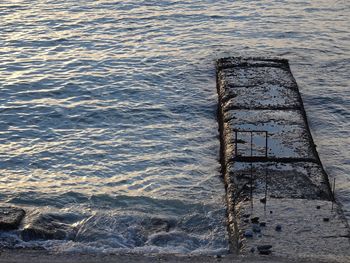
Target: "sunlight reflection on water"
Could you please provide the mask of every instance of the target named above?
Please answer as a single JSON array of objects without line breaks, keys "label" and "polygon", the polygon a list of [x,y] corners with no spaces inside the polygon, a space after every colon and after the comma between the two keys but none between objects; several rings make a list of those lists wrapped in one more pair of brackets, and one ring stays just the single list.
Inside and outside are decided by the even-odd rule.
[{"label": "sunlight reflection on water", "polygon": [[[1,1],[0,6],[0,107],[1,201],[29,206],[35,209],[44,205],[75,211],[79,206],[87,218],[96,209],[103,209],[90,203],[92,197],[102,194],[113,198],[104,206],[114,217],[120,203],[116,199],[125,196],[153,198],[149,208],[150,214],[172,217],[166,210],[167,202],[160,211],[158,201],[177,200],[193,206],[193,215],[200,213],[203,226],[216,225],[214,229],[193,234],[186,228],[178,228],[180,239],[186,235],[196,239],[189,247],[181,248],[173,236],[153,244],[145,243],[142,247],[164,250],[177,248],[181,252],[228,250],[225,225],[224,186],[220,179],[218,156],[219,143],[216,119],[215,58],[231,55],[265,55],[282,56],[289,59],[304,98],[314,138],[326,167],[332,177],[337,177],[338,195],[349,216],[350,206],[350,167],[347,146],[350,142],[348,126],[349,108],[348,76],[349,66],[349,3],[342,1],[319,1],[312,3],[305,1],[282,2],[278,1],[116,1]],[[105,250],[120,248],[126,241],[100,245],[97,241],[89,247]],[[212,216],[199,212],[198,206],[209,211],[215,207],[222,207]],[[128,199],[122,201],[142,214],[141,207],[134,207]],[[71,245],[59,243],[58,247],[65,249]],[[77,200],[75,194],[85,197]],[[81,247],[90,246],[82,241]]]}]

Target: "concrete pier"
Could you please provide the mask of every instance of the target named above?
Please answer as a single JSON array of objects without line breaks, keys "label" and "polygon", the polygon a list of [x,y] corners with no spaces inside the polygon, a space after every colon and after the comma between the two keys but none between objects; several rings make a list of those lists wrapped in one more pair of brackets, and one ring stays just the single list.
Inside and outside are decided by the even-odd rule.
[{"label": "concrete pier", "polygon": [[221,160],[227,194],[228,216],[232,250],[242,255],[270,255],[288,258],[297,258],[341,262],[350,262],[349,227],[339,206],[335,203],[328,177],[323,168],[311,135],[301,97],[297,84],[291,73],[288,61],[283,59],[251,58],[224,58],[217,61],[217,86],[219,98],[218,116],[221,136]]}]

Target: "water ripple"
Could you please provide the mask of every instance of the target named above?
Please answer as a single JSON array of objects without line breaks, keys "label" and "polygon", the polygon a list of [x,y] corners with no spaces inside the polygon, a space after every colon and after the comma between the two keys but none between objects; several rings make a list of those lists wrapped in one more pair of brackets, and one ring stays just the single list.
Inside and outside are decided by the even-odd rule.
[{"label": "water ripple", "polygon": [[[299,82],[311,123],[312,130],[321,155],[331,176],[338,178],[339,196],[348,215],[350,210],[349,173],[349,131],[348,127],[350,95],[348,91],[349,53],[349,3],[345,1],[211,1],[145,1],[125,0],[75,1],[61,0],[31,1],[27,0],[11,1],[0,2],[0,174],[0,201],[43,210],[46,205],[57,212],[64,208],[75,212],[79,206],[90,218],[84,223],[98,226],[98,232],[89,232],[87,227],[81,227],[79,242],[48,243],[59,249],[70,250],[112,251],[117,248],[137,249],[148,251],[214,253],[228,249],[223,198],[224,188],[219,175],[218,150],[219,145],[216,119],[215,58],[232,55],[280,55],[290,59],[294,75]],[[150,232],[136,227],[152,214],[175,220],[178,227],[172,232],[163,232],[155,228]],[[214,217],[208,221],[208,214],[200,212],[204,208],[222,207]],[[129,234],[117,226],[125,217],[130,219]],[[127,217],[125,209],[137,208],[144,214]],[[104,240],[106,231],[111,228],[116,232]],[[173,207],[184,218],[173,218]],[[186,208],[194,212],[187,218]],[[109,211],[95,212],[107,206]],[[179,227],[184,220],[186,227]]]}]

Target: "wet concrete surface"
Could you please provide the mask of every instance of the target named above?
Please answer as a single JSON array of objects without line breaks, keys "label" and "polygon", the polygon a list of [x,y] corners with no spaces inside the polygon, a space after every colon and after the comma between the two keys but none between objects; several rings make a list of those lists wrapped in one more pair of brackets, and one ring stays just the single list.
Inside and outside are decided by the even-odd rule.
[{"label": "wet concrete surface", "polygon": [[[296,110],[256,110],[236,109],[224,113],[224,119],[226,122],[225,128],[229,130],[247,130],[252,131],[256,130],[268,132],[268,153],[269,157],[300,158],[313,158],[312,146],[309,135],[306,130],[306,126],[301,113]],[[239,150],[238,154],[242,155],[249,156],[251,147],[250,142],[251,137],[249,133],[239,132],[237,145]],[[253,155],[260,155],[264,154],[265,146],[265,136],[262,132],[253,134]]]},{"label": "wet concrete surface", "polygon": [[310,162],[297,162],[293,163],[271,162],[257,162],[253,163],[245,162],[234,162],[228,166],[229,178],[236,187],[240,197],[244,196],[250,196],[251,188],[254,195],[266,195],[267,197],[280,198],[296,198],[319,199],[330,200],[331,197],[328,190],[328,182],[324,180],[325,176],[323,172],[317,164]]},{"label": "wet concrete surface", "polygon": [[221,137],[221,159],[227,194],[229,229],[232,243],[232,250],[241,255],[261,254],[267,256],[280,256],[286,258],[294,257],[343,262],[350,262],[349,227],[339,206],[335,203],[327,175],[322,166],[312,138],[302,100],[297,84],[290,70],[288,61],[281,59],[255,58],[224,58],[217,61],[217,86],[219,97],[219,108],[218,115]]}]

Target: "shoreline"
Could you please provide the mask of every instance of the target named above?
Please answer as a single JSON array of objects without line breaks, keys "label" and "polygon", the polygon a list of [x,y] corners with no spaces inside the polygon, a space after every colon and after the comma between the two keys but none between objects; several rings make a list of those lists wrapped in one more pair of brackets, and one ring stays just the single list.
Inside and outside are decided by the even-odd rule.
[{"label": "shoreline", "polygon": [[146,255],[129,253],[119,254],[100,254],[80,253],[54,252],[43,250],[21,249],[2,249],[0,252],[0,263],[12,263],[16,262],[21,263],[31,262],[42,263],[56,263],[60,262],[65,263],[71,263],[69,262],[80,263],[86,262],[93,263],[117,262],[126,263],[164,262],[182,263],[187,262],[199,263],[206,262],[210,263],[219,262],[226,263],[230,262],[235,263],[247,262],[254,263],[262,262],[271,263],[317,263],[315,262],[322,263],[348,262],[345,260],[343,261],[338,259],[334,260],[318,258],[288,258],[272,256],[238,256],[234,254],[230,254],[218,257],[214,256],[189,255],[167,254],[152,254]]}]

